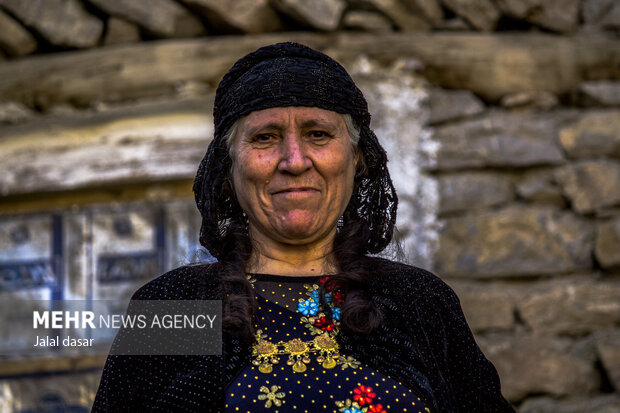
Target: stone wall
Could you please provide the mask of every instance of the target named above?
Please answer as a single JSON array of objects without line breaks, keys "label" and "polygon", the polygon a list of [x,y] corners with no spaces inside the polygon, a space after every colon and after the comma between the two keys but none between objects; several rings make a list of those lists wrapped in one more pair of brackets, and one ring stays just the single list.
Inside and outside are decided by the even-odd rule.
[{"label": "stone wall", "polygon": [[[31,258],[54,261],[47,241],[28,237],[28,228],[53,228],[52,222],[62,222],[68,244],[64,254],[66,282],[57,294],[94,299],[103,291],[129,291],[155,274],[99,288],[97,258],[104,237],[120,240],[112,254],[123,255],[130,248],[161,250],[152,262],[161,271],[191,259],[195,245],[196,216],[191,203],[191,180],[212,131],[211,105],[217,80],[238,57],[262,45],[285,40],[300,41],[338,58],[352,73],[369,100],[375,130],[390,154],[390,166],[400,197],[398,233],[408,262],[433,270],[456,290],[479,344],[499,370],[504,393],[522,413],[620,411],[620,40],[620,3],[613,0],[319,0],[312,2],[288,0],[223,2],[215,0],[160,0],[148,2],[83,0],[0,0],[0,223],[0,275]],[[102,357],[85,360],[13,361],[0,366],[0,410],[20,411],[47,403],[89,408]],[[0,279],[0,295],[15,294],[4,275]],[[69,383],[80,384],[75,392],[59,391]],[[31,396],[35,388],[49,392]]]}]

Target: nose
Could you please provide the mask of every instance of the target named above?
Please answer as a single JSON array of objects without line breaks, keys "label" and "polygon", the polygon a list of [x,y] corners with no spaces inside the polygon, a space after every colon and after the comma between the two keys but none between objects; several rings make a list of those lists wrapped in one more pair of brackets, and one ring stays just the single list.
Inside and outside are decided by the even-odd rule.
[{"label": "nose", "polygon": [[312,160],[307,155],[305,146],[300,134],[296,132],[292,132],[285,136],[281,143],[281,158],[278,164],[278,169],[282,172],[298,175],[304,172],[312,167]]}]

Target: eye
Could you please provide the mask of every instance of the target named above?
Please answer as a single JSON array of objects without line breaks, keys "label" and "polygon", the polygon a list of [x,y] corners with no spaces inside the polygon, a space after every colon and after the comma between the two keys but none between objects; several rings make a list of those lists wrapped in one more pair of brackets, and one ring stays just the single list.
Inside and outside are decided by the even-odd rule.
[{"label": "eye", "polygon": [[254,136],[251,140],[253,143],[264,144],[269,143],[275,140],[275,136],[273,134],[269,134],[265,133],[266,134],[259,134]]},{"label": "eye", "polygon": [[319,130],[314,130],[309,132],[309,136],[312,138],[316,140],[325,140],[331,138],[331,134],[325,131]]}]

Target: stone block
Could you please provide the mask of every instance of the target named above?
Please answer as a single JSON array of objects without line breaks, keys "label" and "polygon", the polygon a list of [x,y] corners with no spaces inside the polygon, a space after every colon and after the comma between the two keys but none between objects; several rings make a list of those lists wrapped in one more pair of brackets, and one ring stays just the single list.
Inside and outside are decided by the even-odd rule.
[{"label": "stone block", "polygon": [[479,30],[490,31],[494,29],[500,16],[500,13],[495,4],[489,0],[443,0],[443,4],[449,9],[469,22],[474,28]]},{"label": "stone block", "polygon": [[501,283],[495,283],[467,282],[455,280],[445,280],[458,295],[463,310],[470,328],[477,333],[493,330],[509,330],[514,326],[515,320],[514,313],[516,306],[515,287]]},{"label": "stone block", "polygon": [[559,133],[559,140],[567,155],[572,158],[592,158],[602,156],[620,157],[620,110],[602,110],[598,111],[590,111],[583,114],[574,122],[570,125],[562,128]]},{"label": "stone block", "polygon": [[37,32],[53,45],[68,47],[86,48],[96,46],[102,34],[103,28],[103,23],[85,10],[81,3],[76,0],[33,0],[29,1],[13,0],[0,0],[0,5],[9,11],[25,25]]},{"label": "stone block", "polygon": [[612,385],[617,392],[620,392],[620,330],[616,329],[615,330],[601,331],[595,334],[596,347],[602,365],[605,370],[606,374]]},{"label": "stone block", "polygon": [[5,124],[10,124],[22,122],[29,119],[33,118],[35,114],[23,104],[16,102],[0,102],[0,125]]},{"label": "stone block", "polygon": [[548,110],[558,105],[558,99],[556,95],[552,93],[544,91],[535,91],[533,92],[520,92],[506,95],[502,97],[500,102],[503,107],[514,109],[526,109],[530,110],[534,109],[539,110]]},{"label": "stone block", "polygon": [[591,213],[603,208],[615,206],[620,203],[620,162],[605,160],[591,160],[586,161],[581,161],[558,168],[555,173],[555,179],[561,186],[564,194],[570,199],[573,209],[579,213]]},{"label": "stone block", "polygon": [[577,28],[579,16],[579,7],[580,5],[578,0],[498,0],[497,3],[501,11],[508,16],[518,19],[523,19],[538,26],[555,31],[562,32],[568,32],[573,31]]},{"label": "stone block", "polygon": [[593,413],[616,413],[620,411],[620,396],[611,394],[612,395],[601,395],[593,397],[570,397],[559,401],[549,397],[539,397],[525,400],[518,410],[518,413],[580,413],[584,412]]},{"label": "stone block", "polygon": [[111,15],[125,19],[136,24],[152,34],[161,37],[190,37],[199,35],[204,33],[205,29],[200,20],[184,7],[172,0],[151,0],[147,2],[142,1],[124,0],[109,1],[107,0],[90,0],[90,2],[98,8]]},{"label": "stone block", "polygon": [[339,27],[340,21],[346,5],[345,0],[318,0],[311,2],[300,0],[273,0],[272,3],[276,9],[301,23],[306,26],[325,31],[334,31]]},{"label": "stone block", "polygon": [[429,91],[429,97],[430,115],[429,124],[436,124],[440,123],[478,115],[484,111],[485,107],[481,100],[476,97],[471,91],[465,90],[449,90],[438,88],[431,88]]},{"label": "stone block", "polygon": [[598,223],[595,246],[595,256],[602,268],[614,268],[620,266],[620,217],[615,217],[617,218]]},{"label": "stone block", "polygon": [[425,20],[429,21],[434,27],[441,25],[443,23],[444,15],[441,5],[440,0],[400,0],[404,5],[415,13],[423,16]]},{"label": "stone block", "polygon": [[517,402],[532,394],[549,394],[557,397],[587,395],[594,393],[599,387],[601,379],[589,355],[579,350],[571,340],[534,335],[510,336],[501,336],[479,337],[477,340],[486,356],[493,362],[501,378],[502,386],[502,392],[506,398],[512,402]]},{"label": "stone block", "polygon": [[620,81],[602,80],[604,81],[593,81],[583,82],[579,87],[581,103],[585,105],[598,106],[620,106]]},{"label": "stone block", "polygon": [[268,0],[240,0],[232,1],[210,0],[182,0],[182,2],[194,9],[199,11],[208,20],[210,25],[220,30],[254,34],[275,31],[281,28],[282,24],[279,17],[275,11],[271,6]]},{"label": "stone block", "polygon": [[110,45],[136,42],[140,40],[140,31],[137,25],[120,18],[114,17],[110,17],[107,22],[107,29],[103,44],[107,46]]},{"label": "stone block", "polygon": [[32,53],[37,47],[37,42],[31,33],[6,13],[0,10],[0,48],[12,55],[16,56],[20,56]]},{"label": "stone block", "polygon": [[531,203],[549,205],[561,208],[565,208],[567,204],[563,196],[560,188],[555,182],[552,169],[541,169],[529,170],[518,179],[516,183],[516,192],[519,197]]},{"label": "stone block", "polygon": [[507,203],[514,198],[514,194],[511,183],[510,178],[506,175],[481,172],[468,172],[462,173],[442,175],[438,177],[439,199],[439,214],[449,213],[483,208]]},{"label": "stone block", "polygon": [[381,14],[373,11],[359,10],[350,10],[352,11],[346,12],[343,18],[343,27],[349,29],[355,29],[367,31],[384,32],[392,31],[393,29],[391,21]]},{"label": "stone block", "polygon": [[620,323],[620,282],[611,280],[607,281],[571,277],[564,279],[538,283],[532,286],[530,291],[524,299],[518,303],[517,307],[522,319],[533,331],[548,334],[581,335],[604,329],[610,328]]},{"label": "stone block", "polygon": [[412,8],[414,5],[410,3],[408,4],[398,0],[365,0],[355,2],[354,4],[362,3],[360,4],[364,7],[371,7],[389,18],[397,28],[405,32],[427,30],[431,27],[430,23],[426,20],[420,11]]},{"label": "stone block", "polygon": [[440,170],[491,167],[529,167],[539,165],[557,165],[565,162],[564,154],[556,142],[558,121],[561,115],[521,113],[510,113],[494,111],[484,116],[470,120],[466,120],[435,128],[433,139],[440,144],[434,162],[429,165],[429,169]]},{"label": "stone block", "polygon": [[620,3],[615,0],[584,0],[582,7],[583,20],[586,27],[608,29],[616,29],[620,28]]},{"label": "stone block", "polygon": [[479,278],[519,276],[535,276],[590,268],[592,264],[593,230],[590,224],[574,214],[549,207],[531,207],[511,206],[506,208],[444,219],[439,234],[438,249],[435,255],[435,270],[444,276]]}]

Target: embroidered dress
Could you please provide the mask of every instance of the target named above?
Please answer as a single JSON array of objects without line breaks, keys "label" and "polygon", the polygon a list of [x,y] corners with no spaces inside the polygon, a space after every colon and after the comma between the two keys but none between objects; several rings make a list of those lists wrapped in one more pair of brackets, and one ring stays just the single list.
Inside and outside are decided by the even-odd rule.
[{"label": "embroidered dress", "polygon": [[[295,352],[295,344],[309,343],[305,349],[311,348],[316,340],[328,340],[337,334],[339,317],[338,303],[343,298],[336,292],[326,293],[327,303],[320,305],[318,286],[321,276],[292,277],[262,274],[252,274],[259,307],[258,312],[259,345],[276,347],[280,352],[268,351],[269,356],[246,366],[226,389],[226,412],[339,412],[348,413],[429,412],[419,398],[400,383],[360,363],[351,357],[336,351]],[[323,311],[324,305],[329,305],[332,311]],[[300,339],[291,344],[292,339]]]}]

